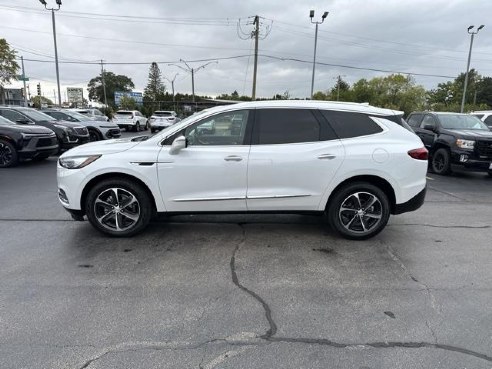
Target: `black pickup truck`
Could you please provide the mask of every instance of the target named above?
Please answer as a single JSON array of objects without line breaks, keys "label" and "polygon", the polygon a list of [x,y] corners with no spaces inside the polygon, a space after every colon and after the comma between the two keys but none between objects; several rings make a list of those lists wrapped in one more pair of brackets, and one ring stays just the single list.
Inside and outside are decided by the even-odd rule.
[{"label": "black pickup truck", "polygon": [[431,168],[435,173],[444,175],[451,173],[453,169],[458,169],[485,172],[492,176],[492,133],[486,125],[476,117],[468,114],[437,112],[413,112],[407,118],[407,122],[421,139],[429,151]]}]

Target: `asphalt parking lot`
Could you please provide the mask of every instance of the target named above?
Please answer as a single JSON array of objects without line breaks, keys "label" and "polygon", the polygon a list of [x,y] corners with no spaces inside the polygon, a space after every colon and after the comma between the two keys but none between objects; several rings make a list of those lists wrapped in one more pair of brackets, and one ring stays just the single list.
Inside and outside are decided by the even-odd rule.
[{"label": "asphalt parking lot", "polygon": [[392,217],[386,230],[369,241],[353,242],[342,239],[331,231],[321,218],[306,216],[180,216],[154,222],[144,234],[130,239],[112,239],[99,234],[86,222],[74,222],[58,203],[56,184],[56,157],[40,163],[30,163],[0,171],[0,368],[16,368],[327,368],[391,369],[398,368],[492,368],[492,179],[482,174],[457,174],[450,177],[429,176],[427,202],[416,212]]}]

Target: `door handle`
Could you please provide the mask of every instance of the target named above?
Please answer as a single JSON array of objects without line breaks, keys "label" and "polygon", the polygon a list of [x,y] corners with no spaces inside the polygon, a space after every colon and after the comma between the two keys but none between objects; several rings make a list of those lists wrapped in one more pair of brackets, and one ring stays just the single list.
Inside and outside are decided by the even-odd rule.
[{"label": "door handle", "polygon": [[330,154],[322,154],[318,156],[318,159],[326,159],[331,160],[336,158],[336,155]]},{"label": "door handle", "polygon": [[224,158],[225,161],[235,161],[237,162],[242,161],[243,158],[239,156],[233,155],[231,155]]}]

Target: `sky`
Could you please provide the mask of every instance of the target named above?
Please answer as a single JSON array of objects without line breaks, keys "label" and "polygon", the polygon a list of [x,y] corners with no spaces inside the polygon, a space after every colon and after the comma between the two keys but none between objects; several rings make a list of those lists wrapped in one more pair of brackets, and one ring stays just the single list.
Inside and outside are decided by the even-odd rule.
[{"label": "sky", "polygon": [[[251,37],[253,15],[261,16],[256,97],[270,97],[287,92],[293,98],[310,97],[315,27],[309,17],[309,10],[315,10],[314,20],[320,21],[324,10],[330,13],[319,27],[314,91],[325,91],[334,86],[338,75],[351,84],[362,78],[368,79],[397,72],[411,74],[417,82],[429,90],[465,71],[470,39],[467,29],[469,25],[486,25],[475,38],[471,66],[483,75],[492,76],[492,24],[486,24],[492,13],[492,0],[341,0],[309,1],[289,0],[190,0],[176,1],[152,0],[63,0],[60,11],[55,12],[62,97],[64,101],[67,87],[87,87],[88,80],[100,74],[102,58],[105,70],[129,76],[135,84],[135,91],[144,91],[151,62],[157,61],[164,77],[175,80],[175,92],[191,93],[191,75],[177,66],[186,67],[180,60],[184,60],[195,69],[195,94],[214,96],[235,91],[242,95],[252,95],[254,41]],[[53,100],[56,81],[51,15],[38,0],[0,0],[0,35],[24,58],[31,94],[36,94],[36,83],[41,82],[43,95]],[[49,6],[56,6],[55,0],[46,0]],[[171,84],[164,79],[167,90],[171,92]],[[22,83],[16,82],[11,87],[21,87]],[[203,68],[198,67],[215,60]]]}]

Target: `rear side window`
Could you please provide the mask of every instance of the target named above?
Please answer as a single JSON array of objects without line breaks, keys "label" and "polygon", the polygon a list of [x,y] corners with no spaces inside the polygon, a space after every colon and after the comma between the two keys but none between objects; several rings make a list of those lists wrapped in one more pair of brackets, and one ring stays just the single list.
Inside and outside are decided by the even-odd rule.
[{"label": "rear side window", "polygon": [[255,127],[257,139],[257,144],[286,144],[291,143],[314,142],[319,141],[321,136],[321,128],[320,124],[313,114],[312,110],[306,109],[258,109]]},{"label": "rear side window", "polygon": [[482,119],[484,116],[484,114],[473,114],[474,116],[480,119]]},{"label": "rear side window", "polygon": [[411,127],[419,127],[422,120],[422,118],[423,114],[412,114],[408,117],[407,122]]},{"label": "rear side window", "polygon": [[484,124],[485,123],[490,126],[491,124],[492,126],[492,115],[490,115],[484,120]]},{"label": "rear side window", "polygon": [[333,111],[321,110],[321,112],[330,124],[337,135],[340,139],[357,137],[375,134],[382,132],[384,130],[368,116],[361,113],[349,112]]}]

